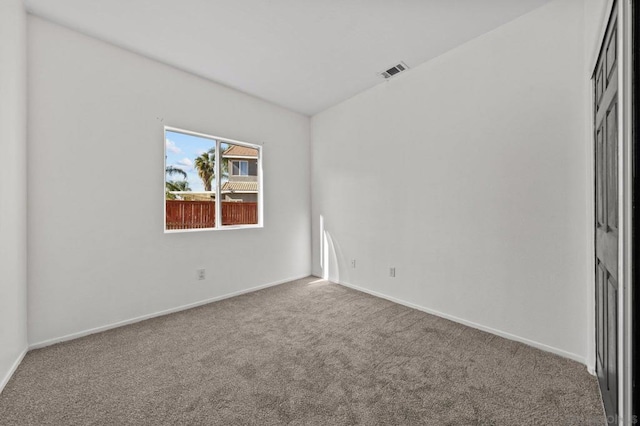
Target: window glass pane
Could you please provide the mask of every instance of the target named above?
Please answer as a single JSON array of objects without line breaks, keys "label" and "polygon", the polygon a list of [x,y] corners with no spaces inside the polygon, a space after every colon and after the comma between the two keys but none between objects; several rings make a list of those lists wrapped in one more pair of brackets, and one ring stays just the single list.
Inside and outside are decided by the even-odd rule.
[{"label": "window glass pane", "polygon": [[169,230],[215,228],[215,151],[216,143],[214,139],[166,130],[165,138],[165,229]]},{"label": "window glass pane", "polygon": [[259,179],[258,172],[259,153],[258,149],[249,147],[222,142],[221,147],[222,162],[231,162],[232,173],[223,173],[221,179],[221,190],[222,226],[233,226],[251,224],[258,224]]}]

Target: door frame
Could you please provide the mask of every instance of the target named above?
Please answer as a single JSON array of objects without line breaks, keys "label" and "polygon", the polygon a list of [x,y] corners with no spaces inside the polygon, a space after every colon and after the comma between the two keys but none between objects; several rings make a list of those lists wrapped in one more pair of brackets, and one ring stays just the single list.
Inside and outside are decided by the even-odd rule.
[{"label": "door frame", "polygon": [[[628,51],[628,81],[629,113],[627,125],[631,162],[630,168],[632,175],[630,183],[632,185],[630,205],[631,225],[631,258],[636,257],[640,250],[640,216],[637,211],[640,205],[640,151],[638,147],[640,131],[640,57],[634,54],[640,47],[640,6],[637,1],[631,3],[627,12],[626,26],[628,30],[626,36]],[[631,261],[630,310],[630,326],[628,337],[630,380],[629,390],[630,394],[630,418],[640,421],[640,393],[637,388],[640,383],[640,293],[636,292],[640,277],[640,266],[636,263]]]},{"label": "door frame", "polygon": [[621,350],[619,363],[622,367],[619,388],[620,396],[619,409],[625,424],[632,424],[634,389],[633,383],[634,371],[633,333],[634,301],[634,273],[636,268],[634,264],[634,229],[633,224],[636,219],[634,215],[634,159],[635,153],[633,141],[633,126],[634,122],[633,93],[633,19],[632,9],[637,8],[637,1],[631,0],[620,0],[619,9],[619,32],[620,60],[619,103],[622,109],[619,118],[618,126],[621,137],[619,143],[621,148],[619,162],[621,172],[619,176],[622,230],[618,249],[621,254],[619,261],[619,267],[623,275],[623,289],[621,293],[622,311],[619,318],[620,322]]}]

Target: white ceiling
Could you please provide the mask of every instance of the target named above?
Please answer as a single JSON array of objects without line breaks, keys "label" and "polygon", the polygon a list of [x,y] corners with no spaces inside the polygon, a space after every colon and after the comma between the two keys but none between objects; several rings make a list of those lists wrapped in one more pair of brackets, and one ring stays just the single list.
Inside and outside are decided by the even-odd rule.
[{"label": "white ceiling", "polygon": [[188,0],[25,0],[28,10],[32,13],[95,37],[307,115],[315,114],[381,82],[378,73],[400,61],[414,67],[545,4],[548,0]]}]

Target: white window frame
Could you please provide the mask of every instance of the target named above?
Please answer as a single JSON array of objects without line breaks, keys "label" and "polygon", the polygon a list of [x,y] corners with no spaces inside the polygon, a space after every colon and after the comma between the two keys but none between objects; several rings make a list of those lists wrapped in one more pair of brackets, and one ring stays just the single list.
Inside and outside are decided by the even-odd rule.
[{"label": "white window frame", "polygon": [[[171,126],[164,126],[163,134],[164,166],[164,170],[166,170],[166,146],[167,132],[181,133],[192,136],[209,139],[215,141],[215,154],[216,158],[215,183],[215,212],[216,218],[214,227],[210,228],[176,229],[166,229],[166,199],[165,197],[166,173],[163,179],[163,225],[165,234],[192,232],[200,232],[224,230],[264,228],[263,215],[263,190],[262,145],[255,144],[193,131]],[[256,149],[258,153],[257,160],[257,173],[258,191],[257,195],[258,213],[258,224],[234,225],[222,225],[221,182],[221,163],[220,159],[222,154],[220,147],[221,143],[226,143]]]},{"label": "white window frame", "polygon": [[[238,174],[234,174],[233,171],[233,164],[232,167],[232,176],[250,176],[249,173],[249,164],[248,160],[242,160],[234,159],[230,161],[233,163],[239,163],[238,169],[240,173]],[[246,166],[246,174],[242,174],[242,169],[241,165],[244,163]]]}]

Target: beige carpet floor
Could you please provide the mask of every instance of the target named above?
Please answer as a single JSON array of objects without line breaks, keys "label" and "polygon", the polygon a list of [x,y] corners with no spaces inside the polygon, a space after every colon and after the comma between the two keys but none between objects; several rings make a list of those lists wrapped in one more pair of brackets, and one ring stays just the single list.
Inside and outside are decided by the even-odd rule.
[{"label": "beige carpet floor", "polygon": [[0,396],[0,425],[378,425],[604,425],[596,379],[576,362],[312,277],[30,352]]}]

